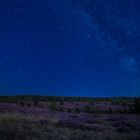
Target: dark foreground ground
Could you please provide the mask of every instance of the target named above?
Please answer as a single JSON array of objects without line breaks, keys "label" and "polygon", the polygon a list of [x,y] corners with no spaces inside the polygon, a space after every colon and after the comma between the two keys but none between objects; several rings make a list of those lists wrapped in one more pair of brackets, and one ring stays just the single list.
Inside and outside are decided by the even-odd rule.
[{"label": "dark foreground ground", "polygon": [[101,99],[85,100],[75,100],[69,101],[64,99],[63,101],[51,99],[52,100],[42,100],[35,98],[30,99],[26,98],[19,98],[15,100],[7,98],[2,98],[0,105],[0,140],[140,140],[140,121],[139,106],[138,108],[139,103],[139,99],[116,99],[110,100],[106,99],[102,100]]}]

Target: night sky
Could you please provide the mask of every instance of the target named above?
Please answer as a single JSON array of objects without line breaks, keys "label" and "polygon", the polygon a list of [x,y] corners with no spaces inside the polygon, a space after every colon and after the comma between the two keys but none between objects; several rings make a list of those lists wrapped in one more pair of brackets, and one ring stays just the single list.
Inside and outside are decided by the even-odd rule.
[{"label": "night sky", "polygon": [[29,94],[51,95],[82,96],[140,96],[140,0],[0,0],[0,95]]}]

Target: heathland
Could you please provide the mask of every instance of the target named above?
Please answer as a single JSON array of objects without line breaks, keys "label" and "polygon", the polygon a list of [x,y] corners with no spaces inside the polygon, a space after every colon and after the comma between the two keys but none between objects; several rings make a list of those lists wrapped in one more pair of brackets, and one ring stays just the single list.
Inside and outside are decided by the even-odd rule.
[{"label": "heathland", "polygon": [[0,96],[0,139],[3,140],[139,140],[140,138],[140,98],[136,97],[97,98],[77,97],[65,97],[43,96]]}]

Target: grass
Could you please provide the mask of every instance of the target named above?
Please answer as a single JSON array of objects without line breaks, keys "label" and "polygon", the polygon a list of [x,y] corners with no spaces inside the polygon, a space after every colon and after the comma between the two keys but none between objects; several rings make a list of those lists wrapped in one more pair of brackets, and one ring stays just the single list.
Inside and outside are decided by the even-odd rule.
[{"label": "grass", "polygon": [[1,140],[48,140],[135,140],[139,138],[140,138],[138,134],[128,133],[118,133],[120,132],[109,130],[111,131],[98,131],[98,133],[94,131],[84,130],[79,129],[75,128],[62,127],[56,124],[58,120],[55,118],[49,118],[38,117],[20,114],[21,113],[6,113],[4,114],[0,114],[0,136]]},{"label": "grass", "polygon": [[[73,102],[63,101],[57,101],[53,100],[44,102],[39,99],[32,100],[25,100],[25,98],[20,100],[14,99],[18,103],[12,102],[8,102],[10,97],[6,97],[4,104],[2,101],[0,107],[0,140],[139,140],[140,138],[139,131],[140,133],[140,115],[136,114],[140,108],[138,108],[139,102],[134,102],[135,100],[124,99],[122,100],[127,102],[126,107],[122,106],[122,103],[118,105],[113,103],[113,106],[111,103],[107,98],[103,103],[102,100],[95,100],[93,105],[89,101],[85,101],[86,99],[82,99],[77,102],[77,98],[72,98]],[[125,112],[119,112],[122,110],[128,109],[129,107],[133,111]],[[12,99],[17,97],[12,97],[11,101]],[[118,99],[113,99],[116,101]],[[22,104],[24,101],[24,105]],[[110,108],[110,110],[106,109]],[[45,99],[45,97],[42,98]]]}]

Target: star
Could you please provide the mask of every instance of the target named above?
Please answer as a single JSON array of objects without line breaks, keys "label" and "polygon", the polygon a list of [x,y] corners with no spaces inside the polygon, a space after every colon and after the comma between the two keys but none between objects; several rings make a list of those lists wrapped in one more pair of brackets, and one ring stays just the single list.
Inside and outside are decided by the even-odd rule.
[{"label": "star", "polygon": [[[135,95],[140,91],[139,81],[140,77],[140,42],[139,37],[140,31],[139,29],[140,17],[139,1],[135,0],[131,5],[132,0],[127,0],[127,2],[114,0],[113,2],[109,1],[103,2],[106,0],[90,0],[86,1],[82,0],[77,1],[71,0],[65,0],[61,1],[55,0],[28,0],[30,1],[22,0],[3,0],[0,4],[0,78],[0,84],[6,82],[16,92],[26,93],[35,91],[35,89],[47,95],[46,91],[50,91],[58,95],[105,96]],[[0,93],[4,91],[7,92],[11,92],[7,85],[7,87],[0,87]],[[19,86],[14,86],[18,82]],[[48,84],[46,88],[42,86]]]}]

